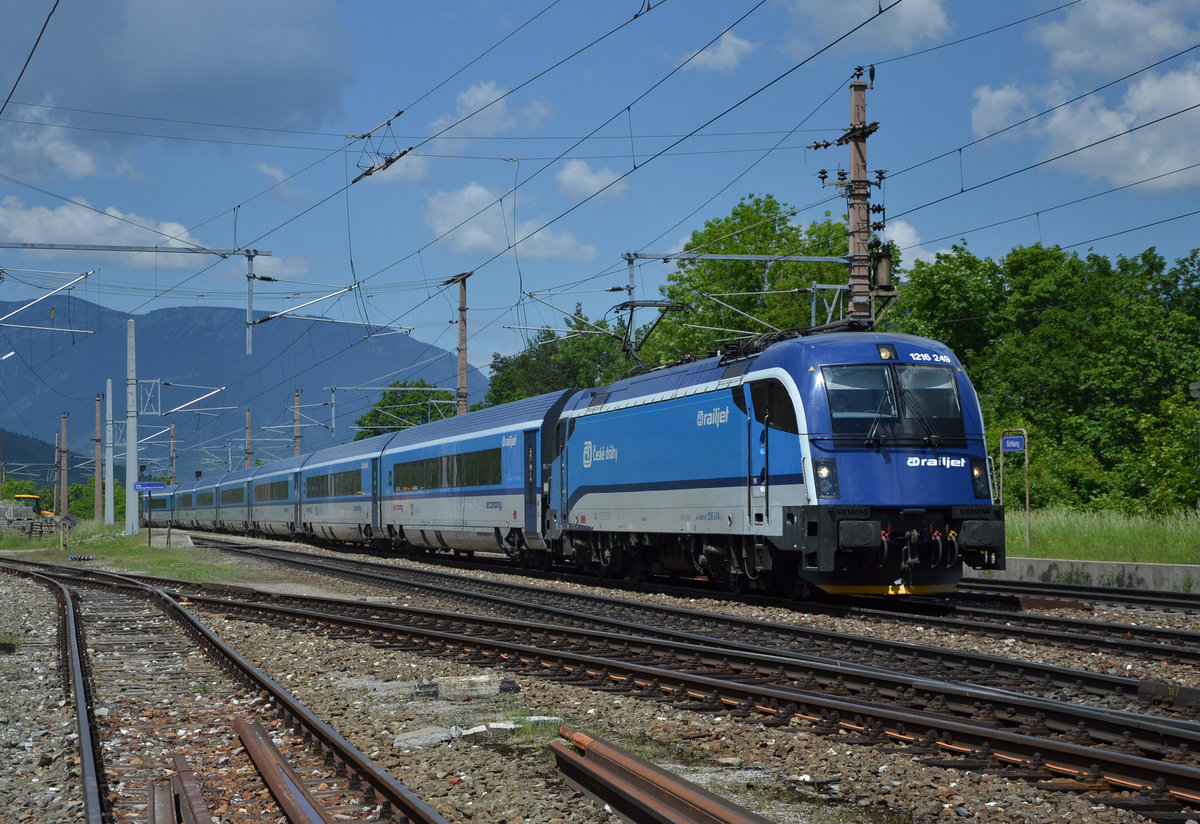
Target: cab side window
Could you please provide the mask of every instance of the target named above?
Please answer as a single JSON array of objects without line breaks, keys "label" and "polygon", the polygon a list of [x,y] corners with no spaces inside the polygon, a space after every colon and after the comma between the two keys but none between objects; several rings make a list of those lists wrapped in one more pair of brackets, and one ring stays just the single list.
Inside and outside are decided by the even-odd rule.
[{"label": "cab side window", "polygon": [[785,387],[780,381],[773,379],[754,381],[749,384],[755,419],[772,429],[788,433],[798,434],[798,424],[794,407]]}]

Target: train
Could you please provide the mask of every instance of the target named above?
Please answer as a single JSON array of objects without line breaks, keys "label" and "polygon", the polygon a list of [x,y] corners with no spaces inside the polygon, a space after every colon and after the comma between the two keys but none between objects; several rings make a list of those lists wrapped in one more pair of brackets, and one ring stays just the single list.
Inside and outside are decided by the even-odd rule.
[{"label": "train", "polygon": [[763,591],[800,599],[848,595],[919,595],[951,592],[965,570],[1005,568],[1004,511],[994,502],[992,470],[978,397],[957,357],[939,341],[905,334],[831,332],[785,336],[732,346],[713,356],[644,372],[603,387],[557,391],[178,485],[142,499],[144,523],[205,531],[244,533],[419,554],[491,552],[528,568],[568,567],[611,578],[703,578],[736,592]]}]

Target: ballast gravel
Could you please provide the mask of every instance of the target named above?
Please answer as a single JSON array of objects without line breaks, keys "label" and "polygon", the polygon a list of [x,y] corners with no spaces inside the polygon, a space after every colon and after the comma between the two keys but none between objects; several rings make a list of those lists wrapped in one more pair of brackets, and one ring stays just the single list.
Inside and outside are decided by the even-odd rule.
[{"label": "ballast gravel", "polygon": [[[495,673],[455,661],[248,623],[215,614],[205,617],[211,627],[453,823],[614,824],[618,819],[561,782],[546,747],[560,724],[609,739],[780,824],[981,821],[998,824],[1112,824],[1145,820],[1074,794],[1043,789],[990,774],[927,766],[911,755],[852,744],[846,735],[828,737],[802,725],[778,728],[510,673]],[[16,651],[0,654],[0,752],[8,769],[0,770],[0,824],[81,821],[73,709],[55,676],[54,599],[39,586],[11,576],[0,576],[0,640],[16,636]],[[1125,675],[1177,682],[1193,677],[1164,663],[1080,661],[1077,651],[1013,642],[1005,650],[1016,657],[1091,668],[1116,667]],[[801,620],[835,630],[912,639],[914,628],[694,600],[687,605],[769,620]],[[420,697],[411,685],[443,679],[470,679],[489,674],[511,679],[518,691],[452,700]],[[991,638],[922,633],[922,642],[995,651]],[[344,584],[293,582],[285,588],[347,598]],[[1138,613],[1112,619],[1153,623],[1159,613]]]}]

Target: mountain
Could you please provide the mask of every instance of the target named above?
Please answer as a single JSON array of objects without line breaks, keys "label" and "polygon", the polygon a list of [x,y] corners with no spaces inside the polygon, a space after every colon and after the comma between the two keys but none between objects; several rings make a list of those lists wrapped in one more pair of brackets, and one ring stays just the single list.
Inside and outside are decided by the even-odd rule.
[{"label": "mountain", "polygon": [[[0,428],[0,468],[4,479],[9,478],[34,481],[40,488],[51,489],[54,484],[55,447],[53,441],[46,442]],[[94,474],[94,444],[90,444],[86,456],[73,451],[69,453],[69,483],[84,483]],[[123,481],[124,463],[122,459],[115,469],[118,480]]]},{"label": "mountain", "polygon": [[[365,337],[365,327],[282,317],[253,326],[253,353],[247,356],[245,311],[218,307],[172,307],[134,316],[139,401],[139,461],[152,476],[169,473],[170,425],[175,424],[177,479],[191,478],[196,470],[210,474],[245,465],[246,411],[251,412],[253,459],[265,462],[292,454],[294,392],[301,390],[302,451],[353,440],[352,424],[379,398],[380,392],[352,388],[419,379],[455,391],[458,354],[394,333]],[[96,396],[106,393],[106,380],[112,380],[112,407],[118,442],[122,443],[126,416],[127,315],[72,297],[57,295],[0,322],[0,425],[6,431],[53,443],[64,412],[68,414],[67,440],[72,451],[89,457],[94,451]],[[487,378],[473,366],[468,372],[468,395],[471,403],[483,398]],[[22,303],[0,302],[0,319],[22,307]],[[116,461],[124,462],[124,446],[116,449]],[[197,400],[219,386],[223,390]]]}]

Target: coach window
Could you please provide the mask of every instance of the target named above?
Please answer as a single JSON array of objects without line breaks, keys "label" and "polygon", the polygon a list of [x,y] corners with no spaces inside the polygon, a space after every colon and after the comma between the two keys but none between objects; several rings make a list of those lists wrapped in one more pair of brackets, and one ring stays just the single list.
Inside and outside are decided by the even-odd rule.
[{"label": "coach window", "polygon": [[750,391],[756,420],[772,429],[798,435],[798,423],[793,404],[785,386],[777,379],[750,382]]}]

